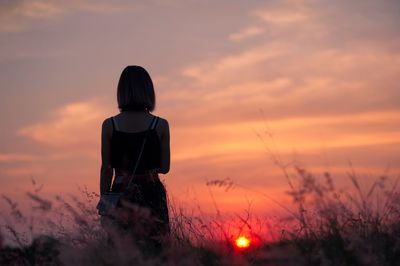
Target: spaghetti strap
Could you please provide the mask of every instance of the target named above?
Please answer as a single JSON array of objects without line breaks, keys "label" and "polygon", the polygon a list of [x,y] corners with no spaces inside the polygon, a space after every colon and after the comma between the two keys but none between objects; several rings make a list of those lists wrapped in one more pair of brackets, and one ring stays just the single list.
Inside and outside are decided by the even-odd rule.
[{"label": "spaghetti strap", "polygon": [[116,121],[114,115],[112,118],[113,128],[118,131],[119,129]]},{"label": "spaghetti strap", "polygon": [[155,120],[155,122],[153,128],[154,130],[156,128],[159,120],[159,119],[158,115]]},{"label": "spaghetti strap", "polygon": [[110,119],[112,123],[112,126],[114,132],[115,130],[115,125],[113,117],[110,117]]},{"label": "spaghetti strap", "polygon": [[156,124],[158,120],[158,117],[156,116],[154,117],[153,118],[151,122],[148,130],[150,130],[154,129]]}]

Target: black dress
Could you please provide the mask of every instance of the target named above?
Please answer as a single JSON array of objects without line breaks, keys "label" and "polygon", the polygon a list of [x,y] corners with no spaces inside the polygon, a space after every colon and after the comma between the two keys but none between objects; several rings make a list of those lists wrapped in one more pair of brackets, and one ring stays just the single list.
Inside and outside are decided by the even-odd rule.
[{"label": "black dress", "polygon": [[[148,129],[144,131],[136,132],[132,133],[120,131],[114,117],[112,117],[113,127],[113,131],[111,141],[111,165],[115,170],[115,176],[112,184],[111,191],[116,192],[127,190],[126,194],[118,208],[123,219],[115,219],[114,224],[121,230],[135,235],[136,239],[152,240],[157,245],[163,237],[169,234],[170,230],[166,191],[164,185],[160,180],[156,169],[160,168],[161,156],[161,144],[156,129],[159,117],[154,117]],[[135,174],[128,189],[127,188],[136,164],[137,163]],[[146,140],[140,159],[138,160],[139,155],[145,136]]]}]

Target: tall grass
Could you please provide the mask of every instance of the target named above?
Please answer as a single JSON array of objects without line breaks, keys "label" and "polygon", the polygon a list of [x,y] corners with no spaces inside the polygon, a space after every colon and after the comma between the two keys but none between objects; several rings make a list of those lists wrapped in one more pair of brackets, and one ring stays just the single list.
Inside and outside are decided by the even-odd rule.
[{"label": "tall grass", "polygon": [[[3,218],[8,217],[1,231],[0,265],[177,265],[400,265],[400,194],[398,188],[399,177],[394,180],[386,175],[379,176],[370,187],[363,189],[355,172],[351,166],[348,177],[353,186],[351,190],[340,190],[336,188],[333,177],[328,173],[319,178],[301,167],[294,167],[296,178],[291,177],[288,195],[298,209],[290,215],[290,227],[283,227],[284,221],[273,221],[259,218],[248,210],[229,219],[208,219],[200,212],[194,213],[180,207],[169,197],[171,228],[171,236],[162,252],[157,256],[142,249],[131,239],[127,239],[120,235],[112,235],[119,244],[112,247],[107,243],[108,237],[100,225],[99,215],[94,207],[99,195],[84,188],[80,191],[84,197],[71,196],[67,199],[57,196],[52,199],[44,199],[35,183],[33,190],[25,194],[34,204],[32,212],[29,218],[19,209],[18,204],[4,194],[2,197],[9,207],[8,214],[2,214]],[[246,250],[237,250],[233,245],[234,237],[244,233],[252,238],[254,246]],[[275,232],[274,241],[267,241],[258,233],[266,227]],[[225,187],[232,186],[232,180],[212,180],[206,185]],[[8,240],[12,239],[13,245],[9,244],[5,245],[5,235]]]},{"label": "tall grass", "polygon": [[347,174],[353,186],[352,191],[339,191],[335,188],[333,180],[329,173],[324,174],[325,183],[318,182],[315,176],[303,169],[296,167],[300,183],[297,189],[293,189],[289,193],[298,207],[297,225],[290,233],[288,240],[293,242],[306,257],[308,263],[316,263],[320,264],[328,262],[338,265],[394,265],[400,262],[400,195],[398,189],[398,178],[392,182],[386,174],[378,177],[369,188],[363,190],[353,169]]}]

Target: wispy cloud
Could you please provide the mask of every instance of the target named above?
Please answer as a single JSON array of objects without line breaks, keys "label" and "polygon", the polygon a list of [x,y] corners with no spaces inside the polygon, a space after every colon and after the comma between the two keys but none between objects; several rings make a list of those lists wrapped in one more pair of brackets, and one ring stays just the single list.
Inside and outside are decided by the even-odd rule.
[{"label": "wispy cloud", "polygon": [[19,153],[0,153],[0,163],[15,162],[30,162],[35,161],[39,158],[36,155]]},{"label": "wispy cloud", "polygon": [[[265,147],[255,133],[266,132],[274,136],[277,143],[268,143],[272,145],[279,145],[279,151],[289,155],[294,148],[305,154],[318,152],[322,147],[333,149],[345,147],[349,149],[354,147],[395,143],[400,139],[400,110],[388,111],[370,112],[335,115],[326,115],[300,116],[288,118],[269,118],[265,121],[259,117],[244,121],[222,121],[218,124],[206,126],[202,125],[175,129],[175,137],[177,141],[174,145],[174,159],[178,161],[196,158],[218,156],[226,157],[235,154],[240,154],[244,157],[262,153]],[[267,141],[270,141],[268,135],[264,135]]]},{"label": "wispy cloud", "polygon": [[287,53],[290,47],[287,44],[279,42],[272,43],[269,43],[258,47],[254,47],[234,54],[221,56],[220,58],[212,59],[208,61],[196,63],[183,69],[182,74],[185,76],[190,77],[196,80],[198,86],[204,86],[204,84],[216,83],[223,84],[227,81],[232,81],[233,76],[235,81],[239,79],[243,79],[247,80],[252,77],[251,73],[260,74],[255,67],[259,64],[265,63],[268,64],[270,60],[277,58]]},{"label": "wispy cloud", "polygon": [[68,13],[80,11],[95,13],[102,13],[119,12],[136,9],[140,7],[139,3],[135,3],[128,1],[112,1],[112,2],[104,0],[97,1],[93,0],[17,0],[13,1],[0,1],[0,32],[17,32],[25,30],[33,23],[37,21],[56,18],[64,15]]},{"label": "wispy cloud", "polygon": [[[103,120],[112,115],[112,110],[108,110],[104,98],[95,98],[84,101],[73,102],[51,111],[46,119],[42,121],[26,125],[17,131],[18,136],[27,138],[35,143],[35,147],[40,147],[37,153],[27,152],[18,152],[0,153],[0,174],[2,178],[19,178],[20,182],[27,179],[30,176],[38,177],[46,183],[47,190],[60,190],[60,187],[67,186],[71,187],[71,179],[75,185],[80,181],[94,188],[98,180],[96,177],[98,171],[100,155],[101,125]],[[7,185],[8,188],[17,184],[23,187],[28,185],[25,183],[18,184],[16,181]],[[53,180],[57,180],[56,184]]]},{"label": "wispy cloud", "polygon": [[216,58],[193,64],[182,70],[183,75],[194,80],[186,86],[187,92],[174,95],[181,101],[200,108],[193,108],[186,113],[176,118],[178,121],[183,119],[186,124],[197,124],[218,123],[225,120],[231,121],[248,120],[257,115],[257,110],[262,109],[271,117],[306,116],[320,114],[342,114],[395,109],[400,107],[394,99],[400,97],[395,80],[400,73],[400,53],[394,52],[391,48],[375,44],[357,44],[352,47],[340,48],[328,48],[321,46],[303,53],[301,46],[297,47],[296,43],[269,43],[247,49],[241,52]]},{"label": "wispy cloud", "polygon": [[54,147],[81,150],[86,148],[95,147],[99,144],[101,124],[109,112],[101,102],[101,100],[96,99],[82,102],[71,103],[61,107],[51,113],[50,118],[46,121],[37,123],[21,128],[18,132],[18,134],[32,139],[40,143]]},{"label": "wispy cloud", "polygon": [[273,7],[261,10],[257,10],[253,12],[253,14],[263,20],[263,21],[277,25],[287,25],[295,23],[301,23],[307,20],[311,17],[311,12],[304,8],[297,8],[293,6],[285,7],[287,6],[280,6],[278,7]]},{"label": "wispy cloud", "polygon": [[261,35],[265,32],[265,28],[260,26],[250,26],[230,35],[229,34],[229,39],[236,42],[239,42],[249,38]]}]

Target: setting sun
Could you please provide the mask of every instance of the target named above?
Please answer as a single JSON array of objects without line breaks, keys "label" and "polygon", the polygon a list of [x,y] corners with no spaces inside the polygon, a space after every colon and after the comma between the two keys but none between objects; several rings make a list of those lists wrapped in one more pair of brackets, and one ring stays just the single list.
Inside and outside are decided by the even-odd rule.
[{"label": "setting sun", "polygon": [[250,241],[247,237],[243,236],[241,236],[237,238],[235,243],[237,247],[242,249],[247,248],[250,246]]}]

